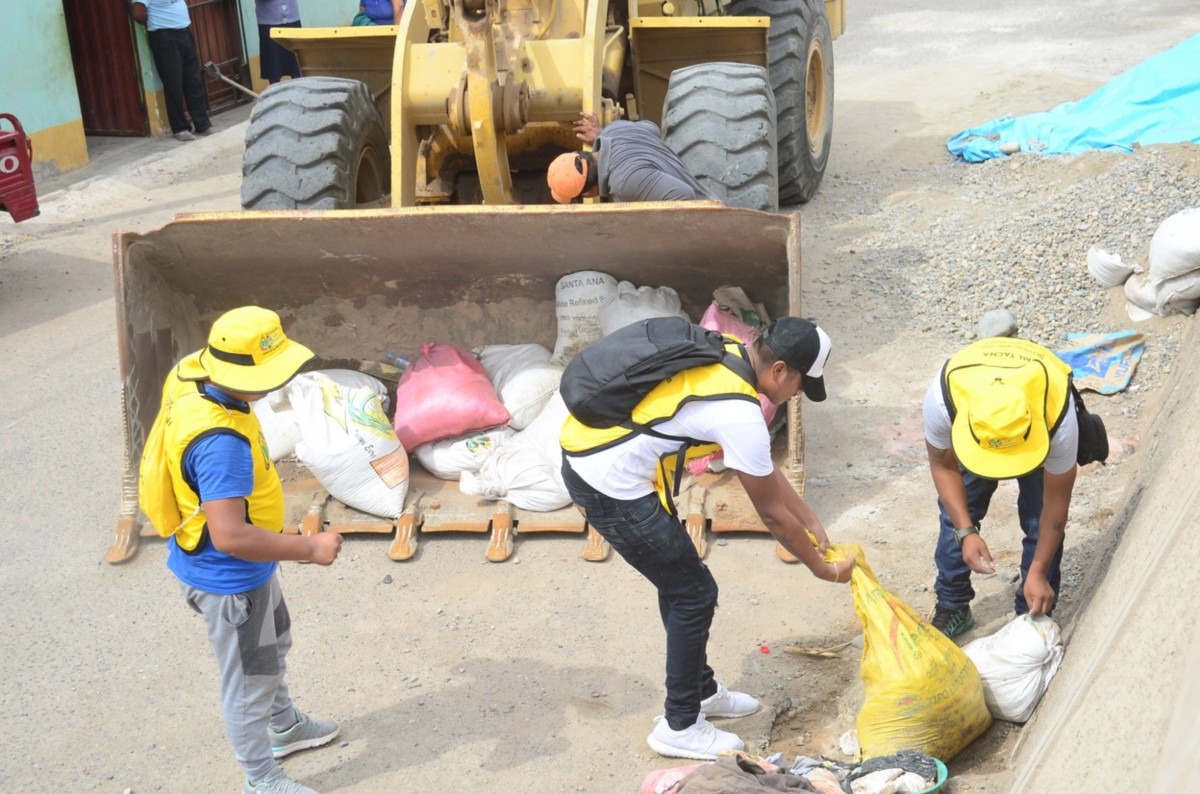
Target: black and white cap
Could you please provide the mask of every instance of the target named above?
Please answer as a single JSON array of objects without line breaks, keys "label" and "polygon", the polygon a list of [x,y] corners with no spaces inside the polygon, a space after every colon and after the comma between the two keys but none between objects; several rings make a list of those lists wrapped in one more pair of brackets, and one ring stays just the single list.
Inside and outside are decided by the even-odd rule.
[{"label": "black and white cap", "polygon": [[831,350],[831,339],[823,329],[808,320],[789,316],[778,318],[770,324],[762,334],[763,341],[776,355],[790,367],[803,375],[802,390],[811,401],[819,402],[826,398],[823,371]]}]

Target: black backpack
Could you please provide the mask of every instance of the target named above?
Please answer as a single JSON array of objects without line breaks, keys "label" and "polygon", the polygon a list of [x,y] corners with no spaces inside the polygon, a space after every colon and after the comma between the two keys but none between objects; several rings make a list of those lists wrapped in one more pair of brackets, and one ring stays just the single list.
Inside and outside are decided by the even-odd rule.
[{"label": "black backpack", "polygon": [[1109,445],[1105,425],[1100,417],[1088,411],[1076,386],[1071,381],[1070,388],[1074,401],[1078,430],[1078,442],[1077,461],[1078,465],[1086,465],[1093,462],[1105,463],[1109,454]]},{"label": "black backpack", "polygon": [[582,424],[596,428],[632,425],[631,412],[662,381],[684,370],[722,362],[752,385],[757,381],[748,360],[728,352],[724,347],[728,340],[721,334],[696,325],[680,316],[648,319],[626,326],[587,346],[567,364],[560,385],[560,392],[569,411]]}]

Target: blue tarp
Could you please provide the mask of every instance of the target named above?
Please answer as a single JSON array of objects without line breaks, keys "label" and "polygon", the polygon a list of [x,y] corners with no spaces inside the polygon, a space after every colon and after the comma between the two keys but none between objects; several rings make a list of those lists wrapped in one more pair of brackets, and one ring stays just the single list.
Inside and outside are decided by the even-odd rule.
[{"label": "blue tarp", "polygon": [[1047,154],[1076,154],[1095,149],[1131,151],[1135,143],[1142,146],[1161,143],[1200,142],[1200,33],[1180,44],[1126,71],[1083,100],[1063,103],[1052,110],[1016,118],[1004,117],[959,133],[947,142],[950,152],[968,162],[979,162],[1004,155],[1001,145],[1020,146],[1020,151]]}]

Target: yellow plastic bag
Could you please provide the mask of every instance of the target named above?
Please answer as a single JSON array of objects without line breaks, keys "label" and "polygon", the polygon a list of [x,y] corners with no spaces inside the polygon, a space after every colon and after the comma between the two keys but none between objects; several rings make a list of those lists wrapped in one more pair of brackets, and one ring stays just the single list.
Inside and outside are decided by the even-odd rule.
[{"label": "yellow plastic bag", "polygon": [[990,726],[992,718],[986,704],[982,682],[976,667],[960,648],[879,584],[859,546],[847,543],[832,546],[825,559],[838,560],[856,556],[851,584],[855,610],[865,632],[860,673],[865,687],[864,702],[856,721],[862,759],[891,754],[903,749],[915,749],[944,761],[956,755]]}]

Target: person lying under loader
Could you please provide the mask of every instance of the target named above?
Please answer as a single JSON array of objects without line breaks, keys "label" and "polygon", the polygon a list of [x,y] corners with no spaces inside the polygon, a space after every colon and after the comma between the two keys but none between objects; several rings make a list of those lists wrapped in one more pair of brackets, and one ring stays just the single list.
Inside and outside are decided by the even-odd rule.
[{"label": "person lying under loader", "polygon": [[634,122],[619,120],[601,129],[596,114],[582,112],[574,125],[577,138],[594,147],[592,152],[574,152],[561,154],[552,162],[547,172],[547,181],[555,202],[566,204],[583,197],[604,197],[616,202],[649,201],[719,200],[717,196],[697,181],[676,153],[661,140],[658,126],[649,120]]},{"label": "person lying under loader", "polygon": [[802,391],[813,402],[826,398],[823,372],[832,344],[825,330],[802,318],[780,317],[747,345],[725,337],[725,350],[739,358],[737,369],[722,362],[689,368],[659,383],[637,404],[626,427],[596,428],[583,423],[574,413],[568,417],[559,436],[564,451],[563,476],[567,490],[589,523],[624,559],[656,587],[666,637],[666,709],[646,741],[660,755],[705,760],[745,746],[736,734],[715,728],[706,718],[747,716],[759,710],[759,702],[747,694],[726,689],[707,662],[707,645],[719,589],[675,511],[669,490],[679,465],[722,448],[727,468],[734,470],[767,529],[819,579],[848,584],[855,561],[822,562],[829,541],[821,521],[772,460],[770,438],[758,396],[760,392],[778,406]]}]

